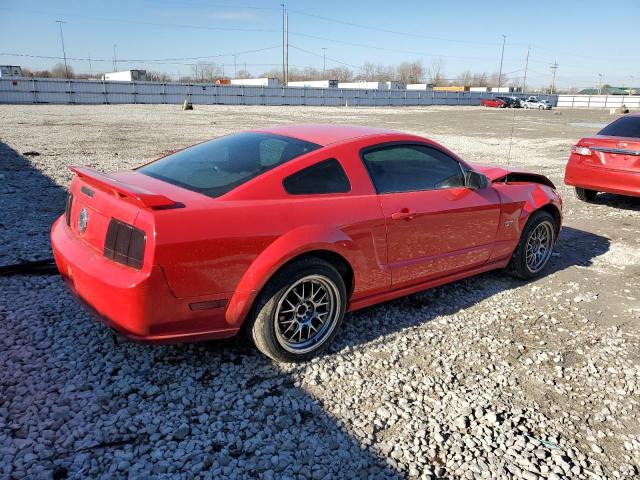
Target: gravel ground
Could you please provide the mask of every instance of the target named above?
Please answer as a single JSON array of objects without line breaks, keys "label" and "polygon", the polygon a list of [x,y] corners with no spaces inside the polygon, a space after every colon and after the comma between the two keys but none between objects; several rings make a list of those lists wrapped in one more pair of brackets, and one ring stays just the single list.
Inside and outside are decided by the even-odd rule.
[{"label": "gravel ground", "polygon": [[640,474],[640,300],[640,201],[602,194],[594,204],[579,203],[561,181],[569,146],[612,119],[604,111],[517,111],[512,146],[508,147],[514,112],[467,107],[349,108],[196,106],[193,112],[181,112],[177,106],[5,106],[0,106],[0,203],[0,265],[49,257],[48,228],[63,208],[70,164],[88,164],[107,171],[134,166],[168,151],[220,134],[277,123],[308,122],[354,123],[389,127],[433,137],[471,161],[517,165],[549,175],[565,197],[565,227],[546,276],[526,284],[496,271],[347,315],[342,331],[327,354],[303,365],[274,365],[241,340],[170,346],[115,344],[107,330],[92,319],[73,301],[58,276],[0,276],[0,478],[525,478],[637,478]]}]

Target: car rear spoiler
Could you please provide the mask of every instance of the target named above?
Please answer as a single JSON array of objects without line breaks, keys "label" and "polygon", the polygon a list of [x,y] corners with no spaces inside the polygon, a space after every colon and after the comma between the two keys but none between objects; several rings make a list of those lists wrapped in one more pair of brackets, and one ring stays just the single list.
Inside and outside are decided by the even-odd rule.
[{"label": "car rear spoiler", "polygon": [[101,190],[109,192],[118,197],[124,197],[144,208],[155,209],[159,209],[176,206],[177,202],[163,195],[154,193],[137,186],[132,185],[115,179],[92,168],[84,166],[71,166],[70,169],[87,183]]}]

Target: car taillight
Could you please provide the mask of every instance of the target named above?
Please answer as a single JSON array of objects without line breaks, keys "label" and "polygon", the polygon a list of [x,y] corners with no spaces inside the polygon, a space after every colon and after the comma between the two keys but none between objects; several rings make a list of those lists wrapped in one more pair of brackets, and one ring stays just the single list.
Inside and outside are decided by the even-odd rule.
[{"label": "car taillight", "polygon": [[106,237],[104,249],[104,256],[124,265],[139,269],[142,267],[146,237],[145,233],[141,230],[130,225],[112,218],[109,224]]},{"label": "car taillight", "polygon": [[72,194],[68,194],[68,195],[65,208],[65,218],[67,226],[70,226],[71,222],[71,209],[73,200],[73,196]]},{"label": "car taillight", "polygon": [[572,153],[583,156],[591,156],[591,152],[590,148],[582,146],[574,145],[572,148]]}]

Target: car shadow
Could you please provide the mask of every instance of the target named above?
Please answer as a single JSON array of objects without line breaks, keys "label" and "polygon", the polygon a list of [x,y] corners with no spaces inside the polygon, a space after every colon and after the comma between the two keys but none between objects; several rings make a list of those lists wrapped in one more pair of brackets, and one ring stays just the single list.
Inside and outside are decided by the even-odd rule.
[{"label": "car shadow", "polygon": [[607,206],[625,210],[640,211],[640,197],[625,196],[607,193],[599,193],[591,203],[598,205]]},{"label": "car shadow", "polygon": [[[503,270],[495,270],[393,300],[351,313],[346,316],[341,333],[331,346],[330,351],[339,351],[349,346],[370,342],[403,329],[423,324],[442,316],[451,315],[468,308],[496,294],[523,286],[527,282],[513,277]],[[569,227],[563,227],[549,264],[539,279],[574,266],[589,267],[597,256],[601,256],[609,250],[611,242],[608,238],[589,232]],[[410,315],[402,314],[408,311],[413,313]]]},{"label": "car shadow", "polygon": [[[29,459],[30,473],[66,472],[70,475],[90,477],[102,474],[117,476],[120,467],[131,468],[143,457],[155,466],[148,476],[194,476],[201,472],[214,472],[221,478],[234,473],[249,477],[353,478],[358,477],[402,478],[402,473],[394,468],[394,463],[348,429],[324,407],[323,395],[314,395],[301,385],[301,379],[313,381],[318,392],[324,387],[316,365],[336,352],[367,343],[469,307],[501,291],[516,288],[524,283],[499,272],[491,272],[348,314],[343,329],[323,357],[303,366],[285,366],[274,364],[241,339],[163,346],[113,342],[109,331],[86,314],[67,291],[60,277],[0,277],[0,317],[4,317],[0,377],[0,423],[9,427],[0,431],[0,444],[9,446],[17,457],[22,449],[29,448],[30,430],[35,430],[40,447]],[[0,264],[20,259],[43,258],[50,254],[48,231],[52,222],[64,209],[66,191],[41,172],[43,168],[4,144],[0,144],[0,198],[9,211],[1,225],[3,255]],[[596,234],[565,227],[546,275],[577,265],[586,266],[609,249],[609,240]]]},{"label": "car shadow", "polygon": [[[230,477],[257,478],[399,478],[403,477],[375,448],[366,448],[324,409],[322,399],[313,397],[298,385],[292,373],[266,359],[239,338],[223,342],[160,346],[114,342],[110,331],[91,318],[70,295],[59,276],[15,275],[0,277],[0,318],[2,322],[0,353],[0,478],[90,478],[105,477],[158,478]],[[66,190],[42,172],[52,167],[43,156],[33,155],[28,158],[0,141],[0,201],[4,209],[0,227],[0,266],[50,257],[49,230],[53,221],[65,210]],[[152,470],[135,470],[139,462],[154,466]]]}]

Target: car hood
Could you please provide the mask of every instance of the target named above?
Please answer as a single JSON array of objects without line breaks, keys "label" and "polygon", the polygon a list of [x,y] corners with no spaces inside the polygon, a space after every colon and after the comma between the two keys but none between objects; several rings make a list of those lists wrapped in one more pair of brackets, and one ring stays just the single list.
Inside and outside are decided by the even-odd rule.
[{"label": "car hood", "polygon": [[485,175],[492,183],[497,182],[528,182],[544,184],[554,189],[557,187],[545,176],[540,174],[532,173],[523,170],[507,168],[495,165],[477,164],[471,164],[474,170]]}]

